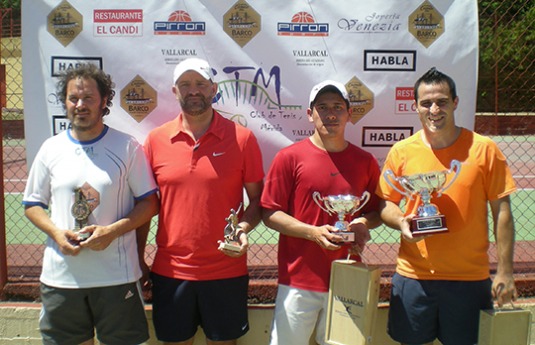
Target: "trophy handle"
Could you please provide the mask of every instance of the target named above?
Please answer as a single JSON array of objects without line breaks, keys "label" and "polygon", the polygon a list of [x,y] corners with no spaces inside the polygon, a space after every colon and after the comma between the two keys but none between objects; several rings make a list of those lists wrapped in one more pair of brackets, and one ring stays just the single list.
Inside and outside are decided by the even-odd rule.
[{"label": "trophy handle", "polygon": [[370,198],[370,193],[367,191],[365,191],[362,195],[360,199],[360,203],[359,207],[354,210],[351,214],[352,215],[354,214],[361,209],[366,205]]},{"label": "trophy handle", "polygon": [[442,188],[441,189],[438,193],[437,196],[439,196],[446,190],[451,186],[458,176],[460,172],[461,167],[461,163],[457,160],[452,160],[450,164],[450,169],[448,170],[448,174],[451,174],[455,169],[455,174],[454,176],[447,185]]},{"label": "trophy handle", "polygon": [[326,207],[322,205],[323,201],[323,198],[322,198],[320,193],[316,191],[312,195],[312,197],[314,201],[320,208],[321,209],[326,212],[330,215],[332,214],[332,211],[327,209]]},{"label": "trophy handle", "polygon": [[397,178],[392,171],[393,170],[386,170],[383,174],[384,177],[387,184],[399,193],[412,200],[412,195],[406,191],[403,191],[398,188],[395,184],[391,182],[390,178],[391,178],[396,181],[397,181]]}]

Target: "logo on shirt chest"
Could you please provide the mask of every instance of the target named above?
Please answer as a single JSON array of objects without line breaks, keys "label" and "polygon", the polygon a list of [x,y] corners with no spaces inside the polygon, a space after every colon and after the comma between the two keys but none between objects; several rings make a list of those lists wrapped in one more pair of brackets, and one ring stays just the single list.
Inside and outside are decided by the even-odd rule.
[{"label": "logo on shirt chest", "polygon": [[92,158],[96,156],[96,153],[93,146],[83,146],[75,148],[75,154],[79,156],[83,154],[84,154],[90,158]]}]

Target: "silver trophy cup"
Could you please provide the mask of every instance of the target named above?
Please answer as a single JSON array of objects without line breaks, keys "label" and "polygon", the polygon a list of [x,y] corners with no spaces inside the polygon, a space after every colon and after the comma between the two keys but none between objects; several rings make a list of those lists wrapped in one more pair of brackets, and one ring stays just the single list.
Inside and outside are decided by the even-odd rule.
[{"label": "silver trophy cup", "polygon": [[337,230],[336,234],[342,237],[345,242],[355,242],[355,234],[349,230],[349,222],[345,221],[347,215],[351,216],[362,208],[370,199],[370,192],[365,191],[360,199],[359,198],[349,194],[345,195],[330,195],[323,198],[319,192],[314,192],[312,196],[316,204],[324,211],[332,215],[336,214],[339,217],[334,226]]},{"label": "silver trophy cup", "polygon": [[[438,198],[453,184],[460,172],[461,164],[458,160],[452,160],[450,164],[450,169],[448,170],[396,177],[391,170],[386,170],[383,175],[387,183],[394,189],[401,194],[412,200],[415,195],[419,193],[422,204],[418,207],[417,216],[414,217],[411,223],[411,230],[414,236],[434,233],[447,232],[446,219],[444,215],[440,214],[437,206],[431,203],[431,198],[434,193]],[[454,173],[453,177],[447,185],[445,185],[448,175]],[[392,181],[396,181],[401,186],[403,190],[397,187]]]}]

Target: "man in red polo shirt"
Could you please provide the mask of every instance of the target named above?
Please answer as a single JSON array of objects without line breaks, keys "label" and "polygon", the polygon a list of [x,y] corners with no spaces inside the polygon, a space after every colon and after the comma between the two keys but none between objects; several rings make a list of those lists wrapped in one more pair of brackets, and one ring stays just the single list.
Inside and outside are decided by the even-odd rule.
[{"label": "man in red polo shirt", "polygon": [[[199,325],[203,328],[208,344],[235,344],[237,339],[248,331],[247,306],[248,275],[246,262],[248,242],[247,235],[260,221],[259,200],[262,191],[264,174],[260,149],[256,139],[251,131],[223,117],[212,108],[212,100],[219,89],[213,79],[212,69],[206,61],[194,58],[182,61],[175,69],[172,89],[183,111],[173,120],[150,132],[145,143],[146,152],[161,194],[161,206],[156,240],[158,247],[152,269],[153,295],[153,319],[157,338],[167,344],[191,344]],[[237,233],[240,247],[238,252],[218,248],[218,241],[223,239],[223,231],[231,210],[239,210],[243,201],[244,187],[248,197],[248,207],[238,213]]]}]

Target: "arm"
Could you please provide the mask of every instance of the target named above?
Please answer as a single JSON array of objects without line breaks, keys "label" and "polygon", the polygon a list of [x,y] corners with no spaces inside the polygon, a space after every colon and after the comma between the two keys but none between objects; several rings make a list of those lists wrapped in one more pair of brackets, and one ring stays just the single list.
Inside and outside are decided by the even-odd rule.
[{"label": "arm", "polygon": [[92,233],[88,239],[80,243],[80,247],[96,250],[105,250],[113,240],[132,230],[136,229],[140,226],[149,221],[152,217],[158,213],[159,209],[159,203],[157,193],[153,193],[136,202],[134,207],[126,216],[107,226],[90,225],[81,230],[81,232],[88,232]]},{"label": "arm", "polygon": [[350,224],[350,228],[355,234],[355,241],[351,248],[352,253],[357,254],[362,253],[364,249],[366,244],[371,238],[369,230],[377,227],[382,224],[382,222],[378,212],[374,211],[362,215],[352,220]]},{"label": "arm", "polygon": [[45,233],[58,244],[60,251],[65,255],[70,255],[75,256],[80,252],[81,248],[77,243],[79,242],[79,237],[71,230],[67,230],[59,229],[51,220],[47,212],[40,206],[25,206],[25,215],[35,226]]},{"label": "arm", "polygon": [[513,301],[517,298],[517,292],[515,286],[513,274],[513,263],[514,241],[515,233],[509,195],[496,200],[490,201],[490,205],[494,224],[494,235],[496,240],[498,263],[497,271],[492,286],[492,294],[500,307],[504,304]]},{"label": "arm", "polygon": [[263,181],[252,183],[245,183],[244,186],[249,200],[249,204],[245,210],[238,224],[239,228],[246,233],[248,233],[254,229],[259,223],[261,219],[261,212],[259,204],[262,191],[263,187]]},{"label": "arm", "polygon": [[142,272],[142,276],[140,280],[140,283],[143,290],[147,290],[150,289],[149,278],[150,269],[145,260],[145,250],[148,237],[150,230],[151,221],[150,220],[136,228],[136,238],[138,250],[138,254],[140,267]]},{"label": "arm", "polygon": [[288,236],[306,239],[314,242],[323,248],[331,250],[336,250],[341,248],[341,246],[334,243],[342,241],[340,236],[331,233],[337,230],[331,225],[318,226],[310,225],[300,221],[284,212],[279,210],[263,209],[263,220],[265,225],[274,230]]}]

